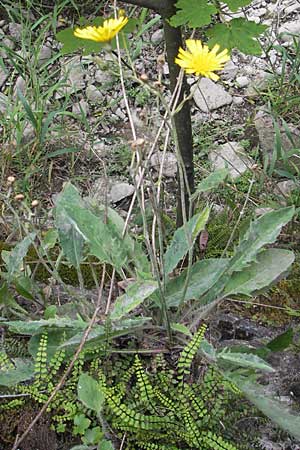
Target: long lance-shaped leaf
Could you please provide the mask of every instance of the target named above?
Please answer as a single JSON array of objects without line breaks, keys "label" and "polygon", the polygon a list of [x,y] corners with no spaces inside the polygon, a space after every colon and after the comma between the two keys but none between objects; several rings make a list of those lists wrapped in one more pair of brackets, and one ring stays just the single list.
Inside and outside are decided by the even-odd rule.
[{"label": "long lance-shaped leaf", "polygon": [[[240,272],[237,272],[228,277],[228,281],[222,293],[222,296],[241,294],[250,296],[255,292],[259,291],[267,287],[279,279],[289,268],[295,258],[293,252],[281,249],[268,249],[258,255],[257,260]],[[229,259],[208,259],[199,261],[192,266],[190,274],[189,284],[185,294],[185,301],[193,299],[200,299],[201,304],[204,304],[202,296],[208,291],[213,288],[216,281],[220,280],[220,274],[222,275],[228,266],[230,261]],[[165,296],[168,307],[174,306],[178,306],[184,290],[186,274],[186,269],[179,277],[174,278],[167,283]]]},{"label": "long lance-shaped leaf", "polygon": [[180,261],[187,253],[193,247],[195,240],[200,232],[203,230],[209,218],[210,208],[206,207],[201,213],[195,215],[184,225],[175,231],[173,238],[164,256],[164,265],[165,273],[168,274],[175,268]]},{"label": "long lance-shaped leaf", "polygon": [[[88,243],[89,253],[97,257],[100,261],[108,263],[112,265],[119,271],[131,261],[136,265],[137,269],[145,272],[149,271],[149,265],[147,260],[141,249],[133,239],[127,235],[123,236],[124,221],[116,212],[109,208],[99,207],[96,212],[84,204],[76,188],[67,182],[57,200],[56,219],[60,234],[62,244],[65,252],[69,256],[74,264],[79,260],[83,242]],[[72,231],[74,239],[78,238],[78,244],[66,241]]]},{"label": "long lance-shaped leaf", "polygon": [[292,206],[269,212],[259,218],[251,223],[248,230],[240,239],[240,243],[236,249],[234,255],[231,259],[229,264],[219,276],[215,283],[205,295],[200,300],[201,304],[207,304],[213,301],[219,297],[227,284],[230,280],[234,272],[242,271],[244,269],[251,263],[255,261],[260,251],[261,252],[265,245],[273,243],[277,238],[283,226],[285,226],[292,218],[295,212],[295,208]]},{"label": "long lance-shaped leaf", "polygon": [[261,410],[264,414],[297,439],[300,439],[300,415],[292,414],[283,402],[273,398],[270,396],[265,394],[263,386],[242,377],[234,373],[225,373],[226,377],[235,384],[256,407]]},{"label": "long lance-shaped leaf", "polygon": [[241,240],[231,261],[230,268],[230,272],[240,271],[250,263],[255,260],[258,253],[265,245],[275,242],[283,226],[285,226],[293,217],[295,213],[295,207],[291,206],[266,213],[250,224],[249,228]]},{"label": "long lance-shaped leaf", "polygon": [[242,294],[248,296],[267,287],[279,279],[279,277],[287,271],[295,259],[294,253],[288,250],[273,248],[275,249],[268,249],[259,254],[256,261],[255,261],[249,266],[239,272],[235,272],[231,277],[224,290],[223,294],[227,296],[228,295]]},{"label": "long lance-shaped leaf", "polygon": [[29,234],[10,251],[3,250],[1,255],[5,263],[7,272],[5,274],[3,271],[2,276],[8,281],[6,282],[11,282],[15,276],[20,274],[20,270],[23,260],[27,253],[30,246],[33,242],[37,233],[33,232]]},{"label": "long lance-shaped leaf", "polygon": [[59,234],[60,243],[65,255],[74,267],[79,268],[81,262],[83,257],[83,248],[85,240],[82,235],[78,230],[76,223],[70,218],[67,212],[63,206],[58,202],[56,209],[55,220],[55,224]]},{"label": "long lance-shaped leaf", "polygon": [[[191,267],[188,286],[185,293],[184,302],[193,299],[198,299],[213,286],[228,264],[229,259],[223,259],[210,259],[198,261]],[[167,306],[172,307],[178,306],[184,293],[187,273],[186,269],[177,277],[172,279],[167,283],[165,295]]]},{"label": "long lance-shaped leaf", "polygon": [[128,288],[125,294],[117,298],[110,316],[111,320],[118,320],[139,306],[146,299],[157,289],[157,282],[153,280],[147,281],[139,281],[128,287]]},{"label": "long lance-shaped leaf", "polygon": [[220,351],[216,354],[218,362],[220,361],[224,361],[231,364],[231,365],[236,366],[255,369],[257,370],[261,370],[269,372],[276,372],[268,363],[258,356],[253,354],[241,353],[231,351],[231,349],[226,347]]}]

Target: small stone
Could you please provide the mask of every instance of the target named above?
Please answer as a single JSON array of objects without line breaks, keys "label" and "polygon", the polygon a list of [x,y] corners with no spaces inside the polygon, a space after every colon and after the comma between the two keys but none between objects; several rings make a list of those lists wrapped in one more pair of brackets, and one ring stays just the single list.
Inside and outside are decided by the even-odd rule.
[{"label": "small stone", "polygon": [[265,15],[267,13],[267,9],[263,7],[261,8],[259,8],[254,11],[254,15],[257,17],[261,17]]},{"label": "small stone", "polygon": [[121,108],[117,108],[115,112],[116,115],[122,120],[124,120],[126,118],[126,114],[124,112]]},{"label": "small stone", "polygon": [[130,196],[134,194],[135,189],[133,185],[123,182],[121,183],[116,184],[111,188],[110,193],[110,199],[112,203],[117,203],[125,198]]},{"label": "small stone", "polygon": [[6,70],[5,72],[0,66],[0,87],[2,87],[7,79],[8,78],[8,74]]},{"label": "small stone", "polygon": [[269,207],[262,207],[260,208],[256,208],[255,211],[256,216],[260,216],[266,213],[273,211],[273,209]]},{"label": "small stone", "polygon": [[38,65],[42,65],[43,64],[47,61],[51,59],[52,55],[52,51],[51,47],[47,45],[43,45],[39,53],[38,58]]},{"label": "small stone", "polygon": [[72,113],[80,116],[83,114],[86,116],[88,116],[89,112],[89,106],[87,102],[83,99],[79,102],[72,105]]},{"label": "small stone", "polygon": [[22,36],[22,25],[17,23],[9,23],[8,27],[9,35],[15,39],[16,41],[20,41]]},{"label": "small stone", "polygon": [[238,96],[234,96],[233,99],[233,104],[238,105],[240,105],[244,103],[244,101],[243,97]]},{"label": "small stone", "polygon": [[67,95],[74,93],[83,89],[85,85],[85,71],[82,66],[81,61],[79,55],[70,60],[64,65],[62,67],[61,72],[61,76],[59,81],[64,85],[62,88],[59,88],[55,96],[57,100]]},{"label": "small stone", "polygon": [[282,196],[286,197],[290,195],[292,191],[296,189],[299,186],[292,180],[285,180],[280,182],[279,182],[276,184],[275,193]]},{"label": "small stone", "polygon": [[[272,116],[267,112],[266,107],[260,109],[257,113],[254,119],[254,123],[259,139],[260,149],[263,156],[263,160],[267,155],[270,161],[274,151],[276,141],[276,137],[273,122]],[[300,148],[300,129],[296,128],[293,124],[286,123],[289,129],[289,132],[292,138],[293,143],[289,138],[283,126],[279,123],[280,133],[280,137],[282,148],[287,152],[295,148]],[[297,156],[293,157],[291,155],[290,160],[298,167],[300,167],[300,161]],[[280,167],[280,161],[276,162],[276,167]]]},{"label": "small stone", "polygon": [[107,84],[112,82],[113,80],[113,78],[111,74],[109,74],[109,72],[102,70],[98,69],[100,70],[96,70],[94,78],[97,83],[103,84]]},{"label": "small stone", "polygon": [[250,82],[250,79],[246,76],[240,76],[236,78],[236,82],[238,87],[243,88],[248,86]]},{"label": "small stone", "polygon": [[88,200],[92,200],[98,204],[106,204],[108,200],[108,194],[111,186],[111,182],[109,178],[103,177],[104,178],[99,178],[95,180],[91,188],[91,190],[90,194],[87,198]]},{"label": "small stone", "polygon": [[36,135],[35,129],[31,123],[27,123],[29,124],[26,124],[23,130],[22,141],[21,139],[22,144],[26,144],[33,141],[35,139]]},{"label": "small stone", "polygon": [[0,92],[0,113],[3,114],[7,111],[9,103],[9,98],[4,94]]},{"label": "small stone", "polygon": [[259,96],[259,91],[265,89],[272,77],[272,75],[266,72],[262,71],[260,71],[250,83],[247,88],[245,92],[245,95],[249,97],[255,97]]},{"label": "small stone", "polygon": [[163,158],[164,152],[157,152],[151,156],[150,162],[150,166],[157,172],[161,171],[160,170],[161,165],[164,161],[162,172],[163,175],[171,178],[176,176],[177,172],[177,161],[176,157],[173,153],[169,152],[165,152],[165,157],[163,161]]},{"label": "small stone", "polygon": [[95,142],[91,144],[89,149],[96,155],[96,157],[102,158],[107,156],[108,150],[108,146],[103,142]]},{"label": "small stone", "polygon": [[204,112],[208,112],[217,109],[221,107],[232,103],[232,96],[220,85],[207,78],[202,78],[200,82],[199,87],[194,94],[194,98],[196,105]]},{"label": "small stone", "polygon": [[165,62],[162,67],[163,74],[166,76],[169,76],[169,66],[167,62]]},{"label": "small stone", "polygon": [[222,169],[227,167],[232,178],[235,179],[242,175],[246,171],[252,167],[254,163],[252,159],[246,155],[242,146],[237,142],[229,142],[219,146],[215,149],[210,152],[208,157],[212,164],[214,170]]},{"label": "small stone", "polygon": [[17,79],[15,83],[15,85],[13,91],[13,95],[15,99],[17,97],[17,93],[18,89],[23,95],[25,95],[26,89],[26,82],[24,78],[20,75]]},{"label": "small stone", "polygon": [[238,70],[238,68],[230,59],[225,65],[221,75],[222,79],[228,81],[233,80],[237,74]]},{"label": "small stone", "polygon": [[279,32],[278,30],[279,35],[284,42],[293,42],[293,35],[299,35],[300,33],[300,19],[298,19],[294,21],[287,22],[279,28]]},{"label": "small stone", "polygon": [[89,101],[95,104],[98,104],[103,102],[103,95],[100,91],[95,85],[91,84],[89,85],[88,85],[85,92],[86,92],[86,96]]},{"label": "small stone", "polygon": [[254,16],[250,16],[249,15],[248,20],[256,23],[257,24],[261,23],[260,22],[260,17]]},{"label": "small stone", "polygon": [[243,68],[243,72],[247,75],[254,75],[256,72],[256,70],[254,66],[252,65],[245,65]]},{"label": "small stone", "polygon": [[293,13],[299,10],[300,8],[300,2],[297,2],[293,4],[287,7],[286,7],[284,11],[286,15],[292,14]]},{"label": "small stone", "polygon": [[7,52],[4,46],[12,50],[14,50],[15,46],[15,42],[11,39],[6,37],[7,38],[2,39],[2,38],[0,35],[1,42],[3,45],[3,46],[0,50],[0,55],[2,58],[6,58],[7,56]]},{"label": "small stone", "polygon": [[164,32],[163,29],[158,29],[152,34],[151,39],[150,39],[153,44],[158,44],[163,41],[164,36]]}]

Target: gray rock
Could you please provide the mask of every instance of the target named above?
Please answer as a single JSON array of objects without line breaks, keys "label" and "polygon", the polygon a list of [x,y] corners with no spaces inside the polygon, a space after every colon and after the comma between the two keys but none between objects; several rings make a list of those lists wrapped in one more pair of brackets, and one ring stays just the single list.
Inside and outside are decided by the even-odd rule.
[{"label": "gray rock", "polygon": [[155,44],[159,44],[163,40],[164,36],[164,32],[163,29],[158,29],[152,34],[151,38],[151,42]]},{"label": "gray rock", "polygon": [[8,77],[8,73],[5,69],[4,71],[0,66],[0,86],[1,88],[4,84]]},{"label": "gray rock", "polygon": [[267,13],[267,9],[263,7],[261,8],[255,9],[253,13],[253,15],[257,17],[261,17],[265,15]]},{"label": "gray rock", "polygon": [[112,82],[113,80],[113,78],[111,74],[107,71],[102,70],[98,69],[99,70],[96,70],[94,78],[97,83],[103,84],[107,84]]},{"label": "gray rock", "polygon": [[224,80],[228,81],[233,80],[236,76],[238,71],[238,67],[230,60],[225,64],[224,69],[222,72],[221,78]]},{"label": "gray rock", "polygon": [[261,20],[260,21],[260,17],[254,16],[248,16],[248,20],[257,23],[255,24],[259,24]]},{"label": "gray rock", "polygon": [[15,99],[17,96],[17,91],[19,90],[25,97],[26,89],[26,83],[25,79],[21,76],[18,76],[17,81],[16,79],[15,85],[13,91],[13,95]]},{"label": "gray rock", "polygon": [[122,183],[118,183],[112,186],[111,190],[110,191],[110,199],[112,203],[116,203],[122,200],[127,197],[132,196],[135,190],[135,189],[133,185],[123,182]]},{"label": "gray rock", "polygon": [[243,73],[247,75],[253,75],[255,74],[257,70],[254,66],[255,65],[245,65],[243,68]]},{"label": "gray rock", "polygon": [[[254,124],[259,137],[260,149],[264,157],[266,155],[271,159],[274,151],[275,145],[275,131],[273,125],[273,120],[270,114],[264,109],[260,109],[257,113],[254,119]],[[281,140],[281,144],[284,151],[288,151],[294,148],[300,148],[300,130],[291,124],[287,124],[289,129],[290,133],[295,145],[291,142],[282,126],[280,126],[281,135],[280,136]],[[296,155],[290,158],[293,163],[300,167],[300,160]],[[277,166],[281,165],[279,160]]]},{"label": "gray rock", "polygon": [[72,105],[72,113],[80,116],[83,114],[86,116],[88,116],[89,112],[89,106],[87,102],[83,99],[79,102]]},{"label": "gray rock", "polygon": [[[164,176],[169,177],[171,178],[176,176],[177,170],[177,161],[176,157],[173,153],[169,152],[166,152],[163,166],[162,173]],[[151,158],[150,159],[150,165],[156,172],[160,172],[160,168],[163,161],[163,152],[158,152],[154,154],[153,154]]]},{"label": "gray rock", "polygon": [[2,39],[0,35],[1,42],[3,45],[3,46],[0,50],[0,55],[2,58],[6,58],[7,56],[7,52],[5,48],[3,47],[5,46],[12,50],[14,50],[15,46],[15,42],[11,39],[7,37]]},{"label": "gray rock", "polygon": [[232,96],[220,85],[207,78],[202,78],[200,82],[199,87],[194,94],[194,98],[196,105],[204,112],[208,112],[217,109],[221,107],[232,103]]},{"label": "gray rock", "polygon": [[272,77],[272,75],[266,72],[261,70],[257,74],[248,86],[245,92],[245,95],[249,97],[254,97],[259,96],[259,92],[264,89],[265,89]]},{"label": "gray rock", "polygon": [[289,196],[292,191],[298,187],[297,183],[296,183],[292,180],[286,180],[279,182],[276,184],[275,193],[282,196],[287,197]]},{"label": "gray rock", "polygon": [[0,92],[0,113],[3,114],[7,111],[9,103],[9,98],[7,96]]},{"label": "gray rock", "polygon": [[91,84],[89,85],[88,85],[85,92],[86,92],[86,96],[89,101],[93,103],[98,104],[103,102],[103,95],[100,91],[95,85]]},{"label": "gray rock", "polygon": [[298,19],[293,21],[287,22],[280,27],[278,32],[281,38],[284,42],[292,42],[293,40],[293,36],[291,35],[299,35],[300,33],[300,19]]},{"label": "gray rock", "polygon": [[298,1],[297,0],[294,4],[294,2],[289,6],[284,9],[285,14],[288,15],[297,11],[300,10],[300,2]]},{"label": "gray rock", "polygon": [[108,155],[108,146],[103,142],[94,142],[89,146],[89,150],[93,152],[94,155],[98,158],[102,158]]},{"label": "gray rock", "polygon": [[236,78],[236,82],[238,87],[243,88],[248,86],[250,82],[250,79],[246,76],[240,76]]},{"label": "gray rock", "polygon": [[31,123],[27,123],[29,124],[26,124],[23,130],[22,140],[21,138],[22,145],[23,144],[27,144],[35,139],[36,135],[35,130],[32,124]]},{"label": "gray rock", "polygon": [[260,208],[256,208],[255,210],[255,214],[256,216],[260,216],[268,212],[274,211],[273,210],[273,208],[267,207],[262,207]]},{"label": "gray rock", "polygon": [[64,85],[63,87],[58,89],[55,97],[58,99],[70,94],[77,92],[83,89],[85,85],[85,71],[81,63],[79,55],[70,60],[64,65],[62,66],[61,71],[61,76],[59,81]]},{"label": "gray rock", "polygon": [[244,101],[243,97],[238,96],[234,96],[233,99],[233,104],[238,105],[240,105],[244,103]]},{"label": "gray rock", "polygon": [[165,76],[169,76],[169,66],[167,62],[166,61],[163,65],[162,69],[163,73]]},{"label": "gray rock", "polygon": [[116,109],[115,114],[122,120],[124,120],[126,117],[126,115],[123,110],[120,107]]},{"label": "gray rock", "polygon": [[38,65],[42,65],[43,64],[50,59],[51,59],[52,55],[52,49],[51,47],[47,45],[43,45],[39,53],[38,58]]},{"label": "gray rock", "polygon": [[88,198],[94,201],[99,204],[106,204],[109,199],[108,200],[109,191],[111,187],[111,181],[107,178],[99,178],[94,181],[94,182],[91,188],[91,190],[90,194]]},{"label": "gray rock", "polygon": [[22,25],[17,23],[12,23],[11,21],[8,26],[9,35],[15,39],[16,41],[20,41],[22,36]]},{"label": "gray rock", "polygon": [[215,170],[227,167],[232,178],[235,179],[237,178],[254,165],[254,161],[249,157],[245,153],[243,147],[237,142],[229,142],[219,146],[215,149],[210,152],[208,157],[212,164],[214,170]]}]

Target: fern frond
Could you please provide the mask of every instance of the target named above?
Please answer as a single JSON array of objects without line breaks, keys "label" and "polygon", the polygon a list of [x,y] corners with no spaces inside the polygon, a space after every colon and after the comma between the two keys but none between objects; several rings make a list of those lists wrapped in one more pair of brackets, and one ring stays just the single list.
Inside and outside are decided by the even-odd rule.
[{"label": "fern frond", "polygon": [[178,372],[178,380],[181,381],[183,380],[185,375],[190,375],[190,369],[192,361],[196,354],[198,350],[205,333],[207,326],[203,324],[201,327],[181,353],[180,357],[177,364]]},{"label": "fern frond", "polygon": [[211,449],[216,450],[237,450],[237,448],[233,445],[232,444],[227,442],[220,437],[213,433],[209,431],[207,432],[202,432],[201,437],[201,441]]},{"label": "fern frond", "polygon": [[148,402],[150,403],[154,396],[154,393],[153,388],[146,373],[142,366],[142,365],[138,356],[137,355],[135,356],[134,365],[135,372],[137,379],[137,386],[139,390],[140,399],[144,402]]},{"label": "fern frond", "polygon": [[47,379],[47,373],[48,375],[47,366],[47,353],[48,341],[48,337],[47,333],[42,334],[40,340],[35,360],[35,365],[34,370],[35,378],[34,385],[36,389],[38,389],[44,385]]}]

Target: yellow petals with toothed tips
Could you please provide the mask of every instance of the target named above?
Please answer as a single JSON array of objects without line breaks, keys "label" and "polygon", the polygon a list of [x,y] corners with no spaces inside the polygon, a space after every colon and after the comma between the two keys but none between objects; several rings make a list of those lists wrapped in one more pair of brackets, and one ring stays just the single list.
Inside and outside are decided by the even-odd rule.
[{"label": "yellow petals with toothed tips", "polygon": [[123,16],[118,17],[120,18],[115,19],[113,18],[105,20],[101,26],[88,26],[84,28],[80,29],[81,28],[75,28],[74,35],[79,38],[86,39],[98,42],[108,42],[112,40],[117,34],[128,22],[128,18]]},{"label": "yellow petals with toothed tips", "polygon": [[219,53],[220,45],[215,45],[211,51],[207,45],[202,45],[202,41],[198,40],[188,39],[186,42],[187,50],[185,50],[180,47],[175,63],[184,69],[187,74],[194,74],[197,76],[201,76],[209,78],[213,80],[218,80],[219,76],[213,72],[223,70],[225,63],[230,60],[227,48]]}]

